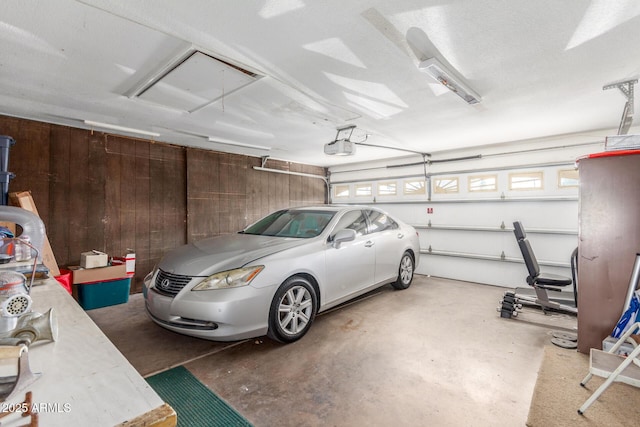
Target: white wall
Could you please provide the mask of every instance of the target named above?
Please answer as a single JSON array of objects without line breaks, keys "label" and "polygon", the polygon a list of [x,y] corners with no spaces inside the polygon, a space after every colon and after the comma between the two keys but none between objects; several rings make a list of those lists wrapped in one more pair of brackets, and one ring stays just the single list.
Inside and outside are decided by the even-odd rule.
[{"label": "white wall", "polygon": [[[616,132],[611,130],[495,145],[472,149],[433,153],[429,159],[435,162],[426,166],[426,175],[432,186],[436,178],[458,177],[459,191],[453,194],[438,194],[433,191],[413,196],[404,195],[402,189],[405,182],[425,177],[425,167],[421,164],[423,157],[418,155],[384,161],[330,167],[331,199],[333,203],[376,205],[417,228],[421,243],[421,257],[418,273],[512,288],[526,286],[526,269],[512,231],[514,220],[522,222],[543,271],[570,276],[570,255],[577,246],[578,224],[578,187],[558,188],[558,171],[575,169],[575,160],[591,153],[603,151],[605,136]],[[543,172],[543,188],[535,190],[509,190],[509,174],[515,172]],[[497,191],[470,192],[468,186],[469,176],[497,175]],[[397,182],[398,193],[393,196],[382,196],[377,193],[377,185],[381,182]],[[355,196],[355,186],[372,184],[372,195]],[[349,197],[333,197],[336,186],[349,186]],[[469,160],[437,161],[468,156],[477,157]]]}]

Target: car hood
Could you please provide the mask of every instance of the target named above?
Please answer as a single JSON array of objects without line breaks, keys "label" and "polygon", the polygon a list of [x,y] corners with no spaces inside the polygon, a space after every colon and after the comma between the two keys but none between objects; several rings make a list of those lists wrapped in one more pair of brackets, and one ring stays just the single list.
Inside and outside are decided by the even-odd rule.
[{"label": "car hood", "polygon": [[224,235],[201,240],[175,249],[168,253],[159,264],[159,268],[166,272],[182,275],[199,276],[206,276],[218,272],[241,267],[252,261],[265,256],[305,244],[309,239],[290,238],[252,235],[237,233],[239,234]]}]

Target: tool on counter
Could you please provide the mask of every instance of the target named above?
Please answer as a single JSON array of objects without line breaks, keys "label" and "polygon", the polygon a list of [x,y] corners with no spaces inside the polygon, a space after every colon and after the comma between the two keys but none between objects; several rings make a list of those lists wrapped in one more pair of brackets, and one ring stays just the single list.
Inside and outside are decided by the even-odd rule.
[{"label": "tool on counter", "polygon": [[29,312],[22,315],[18,318],[15,328],[9,331],[0,333],[0,345],[16,345],[23,344],[29,346],[38,341],[56,341],[58,336],[58,331],[57,320],[53,308],[51,308],[45,313]]},{"label": "tool on counter", "polygon": [[56,341],[58,332],[57,322],[52,308],[44,314],[33,312],[29,312],[20,316],[14,329],[0,334],[0,367],[10,369],[11,372],[0,372],[0,402],[4,402],[14,394],[32,383],[40,377],[41,373],[33,373],[30,368],[28,357],[29,346],[38,341]]},{"label": "tool on counter", "polygon": [[32,300],[30,294],[34,281],[37,264],[40,258],[40,251],[45,234],[44,225],[38,216],[21,208],[0,205],[0,219],[20,225],[24,235],[29,235],[30,239],[2,237],[2,252],[11,257],[26,261],[33,259],[33,268],[29,282],[24,274],[4,267],[0,271],[0,402],[4,402],[17,392],[36,380],[41,374],[35,374],[31,371],[28,359],[29,347],[37,341],[56,341],[58,333],[57,322],[52,309],[43,314],[31,311]]},{"label": "tool on counter", "polygon": [[12,372],[5,376],[0,376],[0,401],[4,401],[10,398],[17,391],[24,388],[32,383],[42,375],[39,373],[34,374],[30,368],[28,358],[28,346],[24,344],[18,345],[0,345],[0,364],[4,367],[15,370],[15,376]]}]

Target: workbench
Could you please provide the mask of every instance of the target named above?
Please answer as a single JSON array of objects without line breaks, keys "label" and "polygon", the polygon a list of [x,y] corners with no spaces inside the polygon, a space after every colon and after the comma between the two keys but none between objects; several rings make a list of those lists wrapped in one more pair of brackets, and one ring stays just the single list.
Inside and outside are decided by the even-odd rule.
[{"label": "workbench", "polygon": [[[34,342],[28,350],[29,362],[32,373],[43,373],[35,382],[14,394],[9,400],[0,403],[0,410],[19,405],[25,400],[26,392],[31,392],[31,407],[38,410],[38,424],[46,427],[67,426],[144,426],[171,427],[176,425],[176,415],[172,408],[163,401],[111,342],[65,289],[54,279],[47,279],[37,282],[32,289],[33,311],[43,313],[53,307],[58,326],[58,338],[56,342]],[[29,418],[13,413],[0,419],[1,426],[17,426],[28,425]]]}]

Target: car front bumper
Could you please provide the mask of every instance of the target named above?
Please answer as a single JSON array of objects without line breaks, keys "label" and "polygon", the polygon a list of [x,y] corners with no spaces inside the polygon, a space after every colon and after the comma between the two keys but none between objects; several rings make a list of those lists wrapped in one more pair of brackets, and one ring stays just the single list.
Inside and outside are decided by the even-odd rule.
[{"label": "car front bumper", "polygon": [[217,341],[234,341],[263,335],[267,334],[269,310],[271,301],[275,292],[274,287],[255,288],[250,285],[236,288],[201,291],[192,291],[184,289],[174,297],[163,295],[150,286],[153,280],[145,281],[144,287],[145,305],[147,313],[154,322],[165,328],[181,334]]}]

